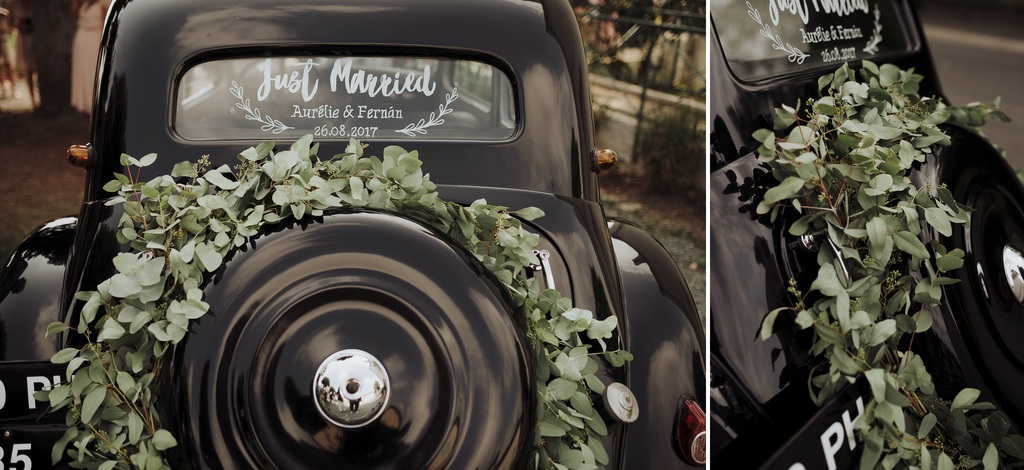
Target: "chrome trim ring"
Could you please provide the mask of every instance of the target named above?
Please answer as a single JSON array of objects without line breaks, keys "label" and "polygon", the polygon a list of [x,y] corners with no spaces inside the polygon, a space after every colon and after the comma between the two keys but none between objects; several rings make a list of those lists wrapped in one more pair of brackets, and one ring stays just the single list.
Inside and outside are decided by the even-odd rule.
[{"label": "chrome trim ring", "polygon": [[346,349],[333,354],[323,361],[319,367],[312,383],[314,400],[318,411],[327,421],[344,428],[358,428],[374,422],[385,410],[390,396],[390,383],[387,373],[382,364],[372,355],[359,349]]}]

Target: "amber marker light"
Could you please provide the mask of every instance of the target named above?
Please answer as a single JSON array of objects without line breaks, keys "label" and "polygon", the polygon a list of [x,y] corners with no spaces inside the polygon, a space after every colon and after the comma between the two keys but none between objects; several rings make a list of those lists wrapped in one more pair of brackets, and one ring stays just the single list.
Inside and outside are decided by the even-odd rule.
[{"label": "amber marker light", "polygon": [[680,400],[678,407],[678,415],[674,435],[678,452],[688,463],[700,465],[706,464],[706,444],[707,438],[705,413],[696,400],[692,395],[684,395]]},{"label": "amber marker light", "polygon": [[598,169],[599,172],[607,171],[615,167],[618,162],[618,156],[616,150],[605,148],[607,149],[598,149],[595,156]]},{"label": "amber marker light", "polygon": [[86,167],[89,161],[89,157],[91,152],[91,145],[72,145],[68,150],[66,156],[68,162],[73,166],[84,168]]}]

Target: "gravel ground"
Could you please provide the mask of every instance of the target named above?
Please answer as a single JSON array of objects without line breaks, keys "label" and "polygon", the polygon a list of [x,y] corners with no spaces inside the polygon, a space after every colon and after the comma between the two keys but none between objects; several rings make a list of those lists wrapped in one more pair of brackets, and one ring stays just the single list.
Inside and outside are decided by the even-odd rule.
[{"label": "gravel ground", "polygon": [[632,221],[647,229],[672,255],[689,287],[705,330],[707,326],[706,248],[705,237],[706,222],[704,188],[689,188],[676,194],[649,193],[639,182],[639,177],[612,172],[609,176],[602,176],[601,185],[603,206],[607,215]]},{"label": "gravel ground", "polygon": [[84,188],[85,171],[67,164],[65,157],[69,145],[87,143],[88,119],[85,115],[74,114],[52,119],[41,118],[30,113],[27,88],[24,82],[18,82],[17,98],[0,98],[0,179],[5,183],[0,186],[0,265],[5,264],[13,250],[32,229],[46,222],[69,215],[76,215],[81,204]]}]

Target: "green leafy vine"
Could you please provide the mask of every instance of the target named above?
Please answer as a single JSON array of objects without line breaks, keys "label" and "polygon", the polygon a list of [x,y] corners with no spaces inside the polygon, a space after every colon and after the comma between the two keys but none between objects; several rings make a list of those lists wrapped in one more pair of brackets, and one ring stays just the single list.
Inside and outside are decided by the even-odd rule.
[{"label": "green leafy vine", "polygon": [[805,294],[791,281],[794,305],[773,310],[762,321],[761,339],[772,336],[779,315],[793,315],[796,328],[812,330],[811,354],[814,358],[808,385],[813,401],[820,405],[863,375],[873,395],[855,426],[862,449],[860,468],[1010,468],[1024,466],[1024,437],[1010,433],[1010,418],[989,403],[976,402],[981,392],[967,387],[951,400],[938,396],[923,358],[909,350],[915,335],[929,329],[933,324],[932,309],[942,301],[942,287],[957,281],[944,275],[964,265],[962,249],[949,250],[937,241],[921,242],[922,225],[948,237],[956,224],[969,224],[968,209],[956,201],[946,187],[928,182],[920,188],[909,177],[910,171],[937,147],[951,143],[940,125],[953,122],[975,130],[988,118],[1007,119],[996,107],[975,103],[957,108],[918,94],[922,76],[889,64],[879,66],[865,60],[858,74],[845,65],[817,81],[821,97],[808,100],[802,110],[788,106],[776,109],[774,130],[762,129],[755,133],[760,161],[768,165],[778,184],[768,189],[756,210],[774,220],[785,210],[798,215],[787,227],[793,236],[813,235],[820,245],[817,276]]},{"label": "green leafy vine", "polygon": [[84,304],[76,324],[53,323],[46,334],[68,332],[82,339],[84,347],[63,349],[52,356],[53,363],[67,364],[66,381],[36,395],[51,403],[51,410],[66,410],[67,431],[51,450],[54,463],[68,455],[74,468],[168,468],[163,451],[178,445],[156,412],[154,387],[161,379],[161,364],[175,345],[185,338],[191,322],[199,319],[211,308],[204,300],[203,285],[235,248],[243,246],[265,226],[293,218],[316,217],[335,207],[359,207],[401,212],[443,232],[474,255],[507,289],[526,321],[537,364],[538,427],[532,464],[539,468],[602,468],[609,460],[600,438],[609,432],[591,400],[606,387],[597,376],[597,354],[617,367],[633,357],[625,350],[608,350],[606,343],[618,324],[615,316],[600,321],[589,311],[580,309],[555,290],[538,291],[535,280],[524,275],[526,266],[540,263],[534,253],[539,237],[523,228],[520,220],[532,220],[544,214],[534,207],[514,211],[478,200],[467,206],[440,200],[428,175],[424,174],[417,153],[393,146],[384,149],[382,158],[363,156],[364,146],[353,139],[343,154],[321,161],[308,134],[285,151],[274,153],[275,142],[266,142],[242,152],[234,168],[224,165],[211,170],[209,158],[176,164],[171,174],[139,182],[140,170],[156,161],[155,153],[138,159],[122,154],[121,163],[128,170],[103,188],[117,195],[106,204],[123,208],[116,239],[132,249],[112,259],[117,272],[94,290],[75,294]]}]

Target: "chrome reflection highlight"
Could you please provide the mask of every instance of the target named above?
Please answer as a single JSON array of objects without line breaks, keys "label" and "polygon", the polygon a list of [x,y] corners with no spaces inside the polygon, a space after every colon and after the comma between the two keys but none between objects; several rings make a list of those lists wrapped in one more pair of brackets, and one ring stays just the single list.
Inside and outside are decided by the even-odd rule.
[{"label": "chrome reflection highlight", "polygon": [[1013,294],[1018,302],[1024,304],[1024,256],[1020,251],[1008,245],[1003,249],[1003,263],[1005,279]]},{"label": "chrome reflection highlight", "polygon": [[976,263],[976,271],[978,275],[977,279],[981,286],[983,294],[986,300],[990,298],[987,288],[986,281],[986,275],[981,263]]},{"label": "chrome reflection highlight", "polygon": [[356,428],[364,426],[376,420],[386,408],[390,395],[390,382],[386,371],[381,363],[372,355],[359,349],[348,349],[334,353],[321,363],[313,380],[314,401],[320,414],[331,423],[346,428]]}]

